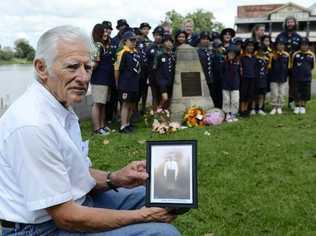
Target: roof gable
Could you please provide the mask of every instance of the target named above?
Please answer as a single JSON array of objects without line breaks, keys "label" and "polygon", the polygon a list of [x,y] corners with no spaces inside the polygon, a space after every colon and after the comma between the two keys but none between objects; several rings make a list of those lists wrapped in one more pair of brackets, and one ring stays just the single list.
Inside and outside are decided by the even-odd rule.
[{"label": "roof gable", "polygon": [[267,13],[268,19],[283,19],[290,15],[295,17],[299,19],[302,18],[308,18],[311,14],[311,10],[308,9],[298,5],[291,2],[287,3],[282,6]]}]

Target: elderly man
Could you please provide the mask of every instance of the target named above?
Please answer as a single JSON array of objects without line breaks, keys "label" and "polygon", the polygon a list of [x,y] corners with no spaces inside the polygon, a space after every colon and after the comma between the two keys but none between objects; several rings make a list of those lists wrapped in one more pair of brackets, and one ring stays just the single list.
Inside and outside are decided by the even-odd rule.
[{"label": "elderly man", "polygon": [[175,217],[162,208],[149,208],[143,207],[145,188],[141,187],[148,176],[145,170],[145,162],[141,161],[134,162],[119,170],[112,173],[93,169],[87,156],[88,152],[87,144],[82,141],[77,117],[71,109],[71,105],[81,101],[85,96],[90,78],[92,68],[90,56],[90,39],[76,27],[68,26],[61,26],[48,31],[41,36],[38,42],[34,66],[38,80],[10,107],[0,120],[0,219],[3,235],[129,235],[179,235],[178,231],[171,225],[167,223],[172,221]]}]

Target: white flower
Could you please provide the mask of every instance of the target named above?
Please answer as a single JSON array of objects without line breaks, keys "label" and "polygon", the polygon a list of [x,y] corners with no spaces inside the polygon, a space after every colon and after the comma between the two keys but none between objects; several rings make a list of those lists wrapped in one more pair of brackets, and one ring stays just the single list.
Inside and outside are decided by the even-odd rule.
[{"label": "white flower", "polygon": [[176,129],[179,129],[180,128],[180,124],[177,122],[171,122],[169,125],[169,127]]}]

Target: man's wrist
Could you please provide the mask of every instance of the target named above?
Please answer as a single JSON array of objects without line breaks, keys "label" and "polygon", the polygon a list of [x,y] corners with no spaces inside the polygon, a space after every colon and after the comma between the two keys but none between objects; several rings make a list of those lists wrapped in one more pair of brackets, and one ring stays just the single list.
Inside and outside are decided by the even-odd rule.
[{"label": "man's wrist", "polygon": [[113,177],[112,179],[113,173],[111,172],[107,172],[106,175],[106,183],[109,189],[111,189],[115,191],[116,192],[118,192],[118,188],[117,190],[118,186],[114,183],[113,182]]}]

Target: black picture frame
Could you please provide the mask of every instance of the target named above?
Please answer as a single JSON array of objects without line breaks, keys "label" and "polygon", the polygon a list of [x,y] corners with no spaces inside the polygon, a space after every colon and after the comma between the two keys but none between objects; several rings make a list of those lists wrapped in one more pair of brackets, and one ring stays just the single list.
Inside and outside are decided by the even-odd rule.
[{"label": "black picture frame", "polygon": [[149,207],[160,207],[167,208],[172,212],[179,213],[179,214],[183,213],[191,208],[197,208],[198,206],[197,166],[197,140],[174,140],[172,141],[147,141],[147,162],[146,166],[149,177],[146,183],[146,190],[145,205]]}]

